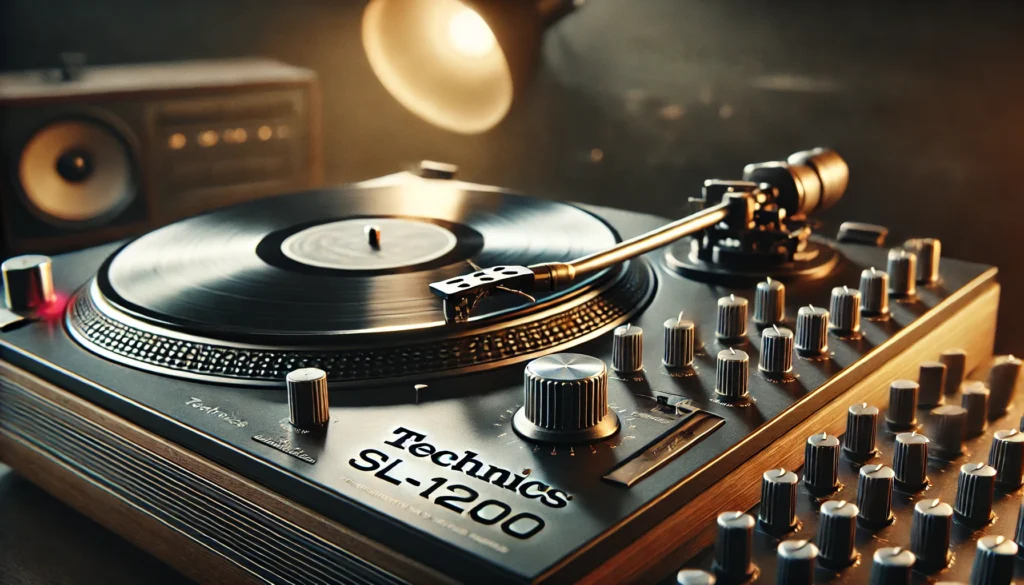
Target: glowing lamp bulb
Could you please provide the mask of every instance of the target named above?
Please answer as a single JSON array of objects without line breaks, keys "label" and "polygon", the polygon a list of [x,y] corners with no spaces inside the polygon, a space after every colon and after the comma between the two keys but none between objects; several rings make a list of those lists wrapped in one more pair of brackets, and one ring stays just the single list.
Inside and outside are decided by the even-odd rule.
[{"label": "glowing lamp bulb", "polygon": [[482,57],[494,49],[496,45],[496,40],[490,28],[482,17],[472,9],[465,8],[452,14],[448,24],[448,37],[453,47],[460,53],[468,57]]}]

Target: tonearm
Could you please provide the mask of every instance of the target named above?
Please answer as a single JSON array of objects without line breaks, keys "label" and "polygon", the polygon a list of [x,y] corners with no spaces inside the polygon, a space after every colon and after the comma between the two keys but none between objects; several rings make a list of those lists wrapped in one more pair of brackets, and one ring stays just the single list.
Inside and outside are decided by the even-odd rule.
[{"label": "tonearm", "polygon": [[725,267],[768,267],[797,261],[812,231],[807,216],[815,210],[831,207],[843,196],[850,173],[844,160],[832,149],[817,148],[792,154],[787,160],[746,165],[743,181],[706,180],[699,200],[704,206],[703,210],[609,248],[568,262],[552,262],[526,266],[500,266],[483,269],[464,276],[430,284],[431,292],[442,298],[446,322],[467,321],[478,302],[496,292],[511,291],[525,294],[563,289],[593,274],[694,234],[694,255],[699,261]]}]

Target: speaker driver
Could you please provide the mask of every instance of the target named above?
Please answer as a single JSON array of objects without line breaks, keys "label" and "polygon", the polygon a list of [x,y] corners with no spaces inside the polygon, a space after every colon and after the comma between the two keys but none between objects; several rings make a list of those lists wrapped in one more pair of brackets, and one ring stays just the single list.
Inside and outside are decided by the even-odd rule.
[{"label": "speaker driver", "polygon": [[131,155],[125,142],[107,126],[91,120],[64,120],[52,123],[40,129],[30,138],[22,152],[18,169],[18,175],[22,190],[28,202],[45,222],[57,224],[92,224],[108,218],[123,209],[135,197],[136,189]]}]

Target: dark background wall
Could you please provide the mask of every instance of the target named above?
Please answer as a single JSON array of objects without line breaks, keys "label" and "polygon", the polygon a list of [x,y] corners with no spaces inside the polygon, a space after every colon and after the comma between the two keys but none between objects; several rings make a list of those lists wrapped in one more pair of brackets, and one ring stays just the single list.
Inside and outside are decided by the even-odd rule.
[{"label": "dark background wall", "polygon": [[[482,136],[458,136],[432,128],[402,109],[377,82],[363,57],[359,28],[362,2],[331,0],[88,0],[3,0],[0,4],[0,70],[52,66],[58,51],[81,50],[96,64],[263,54],[318,71],[323,88],[327,180],[338,183],[389,173],[424,157],[459,163],[463,178],[502,185],[541,196],[617,206],[670,216],[681,214],[705,177],[736,177],[745,163],[776,158],[819,143],[836,147],[852,166],[849,195],[822,216],[833,227],[846,218],[889,225],[895,242],[914,235],[940,237],[948,255],[1000,265],[1004,287],[999,343],[1002,351],[1024,352],[1023,268],[1019,260],[1023,201],[1019,191],[1024,132],[1024,45],[1020,35],[1024,7],[1012,2],[758,2],[751,0],[593,0],[547,35],[538,82],[503,124]],[[11,476],[0,481],[6,498],[0,526],[4,573],[36,582],[172,582],[137,552]]]}]

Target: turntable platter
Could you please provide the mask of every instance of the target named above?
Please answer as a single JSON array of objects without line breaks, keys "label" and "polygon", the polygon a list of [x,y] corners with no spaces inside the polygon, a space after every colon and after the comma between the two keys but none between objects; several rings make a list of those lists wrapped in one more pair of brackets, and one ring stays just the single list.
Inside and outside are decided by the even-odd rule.
[{"label": "turntable platter", "polygon": [[640,308],[652,289],[650,271],[640,261],[603,271],[567,289],[546,293],[534,300],[510,292],[493,295],[481,302],[470,321],[456,325],[445,323],[441,304],[428,284],[457,277],[477,268],[566,261],[611,247],[620,238],[603,220],[579,208],[462,183],[413,179],[391,184],[355,185],[255,201],[181,221],[138,238],[109,257],[93,282],[76,296],[67,316],[70,331],[84,346],[117,361],[178,375],[256,382],[280,381],[279,373],[293,366],[321,366],[335,379],[356,380],[501,365],[556,348],[577,344],[610,329]]},{"label": "turntable platter", "polygon": [[[378,189],[326,190],[264,200],[189,219],[145,235],[116,253],[99,279],[107,299],[151,321],[225,335],[326,335],[442,326],[444,320],[439,301],[429,292],[428,283],[456,277],[479,266],[518,265],[572,259],[613,245],[618,238],[604,222],[581,209],[564,204],[495,192],[471,192],[454,189],[430,189],[428,185]],[[525,304],[523,298],[502,294],[479,315],[484,319]],[[379,229],[380,246],[370,245],[366,231]]]}]

